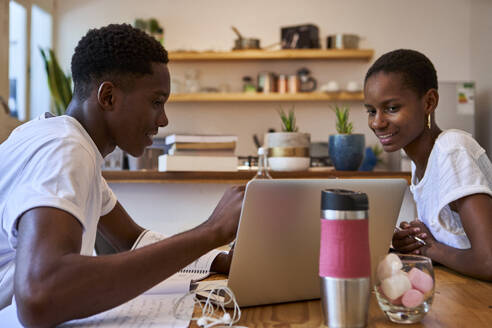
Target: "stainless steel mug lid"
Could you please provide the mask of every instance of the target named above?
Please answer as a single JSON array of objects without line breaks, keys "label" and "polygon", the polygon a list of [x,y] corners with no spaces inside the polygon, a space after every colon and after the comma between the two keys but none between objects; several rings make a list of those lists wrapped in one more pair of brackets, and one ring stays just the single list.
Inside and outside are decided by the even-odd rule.
[{"label": "stainless steel mug lid", "polygon": [[364,193],[341,189],[326,189],[321,192],[321,210],[353,211],[368,211],[368,199],[367,194]]}]

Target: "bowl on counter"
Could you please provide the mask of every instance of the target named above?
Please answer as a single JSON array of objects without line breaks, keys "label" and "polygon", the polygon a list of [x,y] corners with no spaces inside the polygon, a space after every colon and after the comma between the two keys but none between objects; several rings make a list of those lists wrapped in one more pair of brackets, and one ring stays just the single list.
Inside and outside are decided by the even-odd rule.
[{"label": "bowl on counter", "polygon": [[271,170],[276,171],[302,171],[307,170],[310,166],[310,157],[268,157],[268,163]]}]

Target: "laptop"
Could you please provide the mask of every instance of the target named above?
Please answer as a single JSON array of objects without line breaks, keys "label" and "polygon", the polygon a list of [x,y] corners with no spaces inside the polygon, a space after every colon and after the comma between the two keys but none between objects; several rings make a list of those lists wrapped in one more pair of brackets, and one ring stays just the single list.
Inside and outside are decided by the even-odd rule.
[{"label": "laptop", "polygon": [[377,263],[388,251],[407,185],[406,179],[288,179],[284,180],[254,180],[247,183],[234,252],[228,280],[228,287],[232,289],[240,306],[250,306],[279,303],[320,298],[319,263],[321,190],[329,188],[337,188],[365,192],[369,200],[369,235],[372,275],[374,281]]}]

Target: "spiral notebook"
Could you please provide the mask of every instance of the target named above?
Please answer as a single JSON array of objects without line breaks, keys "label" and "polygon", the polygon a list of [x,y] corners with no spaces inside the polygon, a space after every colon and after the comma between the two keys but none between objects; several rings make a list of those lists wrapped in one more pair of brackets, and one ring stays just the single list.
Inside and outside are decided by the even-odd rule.
[{"label": "spiral notebook", "polygon": [[145,294],[160,294],[179,293],[183,294],[189,291],[192,283],[210,276],[210,268],[213,261],[218,254],[222,253],[222,251],[216,250],[212,250],[173,275],[145,292]]},{"label": "spiral notebook", "polygon": [[[192,283],[205,278],[210,275],[210,270],[212,263],[217,255],[224,252],[219,250],[212,250],[191,263],[170,277],[145,292],[145,294],[166,294],[179,293],[183,294],[189,291]],[[134,244],[133,249],[139,248],[158,242],[162,239],[158,235],[148,234],[145,239],[141,239],[144,234],[141,234]]]}]

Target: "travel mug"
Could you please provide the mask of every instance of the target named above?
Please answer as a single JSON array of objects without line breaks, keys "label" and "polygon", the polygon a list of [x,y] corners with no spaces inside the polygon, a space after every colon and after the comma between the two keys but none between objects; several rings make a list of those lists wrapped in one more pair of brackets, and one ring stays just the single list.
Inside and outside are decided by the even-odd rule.
[{"label": "travel mug", "polygon": [[370,285],[370,259],[368,229],[368,199],[366,194],[347,190],[335,189],[326,189],[321,192],[321,230],[319,272],[321,283],[321,295],[325,320],[325,324],[330,327],[363,327],[367,325]]}]

